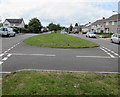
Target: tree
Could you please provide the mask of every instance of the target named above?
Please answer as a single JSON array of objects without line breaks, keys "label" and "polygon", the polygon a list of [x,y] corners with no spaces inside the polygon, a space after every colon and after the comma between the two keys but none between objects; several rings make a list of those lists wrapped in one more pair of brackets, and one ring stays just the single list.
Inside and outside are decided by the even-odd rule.
[{"label": "tree", "polygon": [[46,27],[49,28],[50,31],[54,31],[61,30],[61,27],[58,23],[57,25],[52,23],[51,23]]},{"label": "tree", "polygon": [[36,33],[40,33],[41,31],[42,26],[40,21],[36,18],[34,18],[30,20],[28,26],[29,32]]},{"label": "tree", "polygon": [[76,23],[75,26],[78,26],[78,23]]},{"label": "tree", "polygon": [[72,31],[73,27],[71,23],[70,27],[70,31]]}]

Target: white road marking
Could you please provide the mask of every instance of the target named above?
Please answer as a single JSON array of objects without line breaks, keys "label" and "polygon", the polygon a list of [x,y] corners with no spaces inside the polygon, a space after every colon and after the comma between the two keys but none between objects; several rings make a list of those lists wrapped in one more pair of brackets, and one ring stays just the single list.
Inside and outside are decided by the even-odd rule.
[{"label": "white road marking", "polygon": [[9,58],[7,57],[6,57],[1,60],[4,61],[5,61]]},{"label": "white road marking", "polygon": [[112,58],[114,58],[116,57],[112,55],[112,54],[105,50],[105,47],[101,48],[100,46],[101,51],[102,50]]},{"label": "white road marking", "polygon": [[106,53],[109,55],[113,58],[115,58],[115,56],[114,56],[110,53]]},{"label": "white road marking", "polygon": [[4,63],[2,62],[0,62],[0,65]]},{"label": "white road marking", "polygon": [[5,54],[3,52],[1,55],[0,53],[0,57],[1,57]]},{"label": "white road marking", "polygon": [[78,57],[83,58],[110,58],[112,57],[102,56],[76,56],[76,57],[80,58]]},{"label": "white road marking", "polygon": [[31,55],[36,56],[52,56],[50,57],[54,56],[53,57],[57,55],[47,54],[29,54],[17,53],[12,53],[12,55],[28,55],[33,56]]},{"label": "white road marking", "polygon": [[53,70],[41,69],[20,69],[22,70],[18,70],[14,72],[28,71],[46,71],[50,72],[48,71],[52,72],[51,71],[64,72],[74,72],[87,73],[91,73],[89,72],[94,73],[120,73],[120,72],[108,72],[100,71],[102,72],[98,71],[75,71],[63,70]]},{"label": "white road marking", "polygon": [[8,54],[7,57],[9,57],[13,54]]},{"label": "white road marking", "polygon": [[5,51],[4,50],[4,54],[8,52],[14,48],[21,43],[18,43],[12,46],[12,47]]},{"label": "white road marking", "polygon": [[[5,53],[1,54],[0,53],[0,57],[4,55],[14,48],[21,43],[18,43],[16,44],[7,50],[3,52]],[[8,54],[7,57],[3,58],[2,61],[6,61],[12,54]],[[0,64],[3,64],[3,62],[0,62]]]},{"label": "white road marking", "polygon": [[10,74],[12,72],[0,72],[0,74]]},{"label": "white road marking", "polygon": [[111,50],[105,47],[102,47],[105,49],[117,56],[118,56],[120,55]]}]

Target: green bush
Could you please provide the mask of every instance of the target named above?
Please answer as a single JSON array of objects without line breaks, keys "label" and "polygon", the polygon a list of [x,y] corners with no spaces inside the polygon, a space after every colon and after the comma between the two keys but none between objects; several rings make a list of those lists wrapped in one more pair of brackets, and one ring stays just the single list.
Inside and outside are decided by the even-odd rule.
[{"label": "green bush", "polygon": [[28,33],[29,32],[28,29],[24,28],[12,27],[14,32],[19,33]]}]

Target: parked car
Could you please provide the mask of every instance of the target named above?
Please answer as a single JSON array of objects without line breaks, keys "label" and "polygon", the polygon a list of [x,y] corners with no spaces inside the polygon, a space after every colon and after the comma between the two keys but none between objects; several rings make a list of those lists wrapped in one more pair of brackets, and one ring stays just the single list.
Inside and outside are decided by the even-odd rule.
[{"label": "parked car", "polygon": [[86,37],[92,38],[96,38],[96,34],[93,32],[87,32]]},{"label": "parked car", "polygon": [[63,34],[67,34],[67,32],[63,31],[60,32]]},{"label": "parked car", "polygon": [[116,43],[120,44],[120,34],[116,33],[111,36],[111,41],[112,43]]},{"label": "parked car", "polygon": [[15,36],[16,34],[13,30],[13,28],[1,27],[0,30],[0,35],[3,36]]}]

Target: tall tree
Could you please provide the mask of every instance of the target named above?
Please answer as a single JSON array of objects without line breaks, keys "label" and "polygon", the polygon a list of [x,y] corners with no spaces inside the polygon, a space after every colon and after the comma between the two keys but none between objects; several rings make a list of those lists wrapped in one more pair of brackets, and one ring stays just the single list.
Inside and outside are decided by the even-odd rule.
[{"label": "tall tree", "polygon": [[75,26],[78,26],[78,23],[76,23]]},{"label": "tall tree", "polygon": [[72,23],[69,28],[70,30],[71,32],[73,28]]},{"label": "tall tree", "polygon": [[40,33],[41,31],[42,26],[40,21],[38,20],[40,19],[34,18],[30,20],[28,26],[29,31],[33,33]]},{"label": "tall tree", "polygon": [[48,26],[48,27],[50,31],[54,31],[61,30],[61,27],[58,23],[57,25],[52,23],[51,22]]}]

